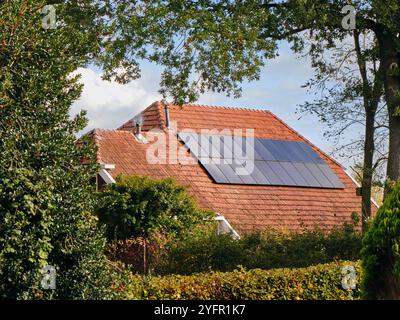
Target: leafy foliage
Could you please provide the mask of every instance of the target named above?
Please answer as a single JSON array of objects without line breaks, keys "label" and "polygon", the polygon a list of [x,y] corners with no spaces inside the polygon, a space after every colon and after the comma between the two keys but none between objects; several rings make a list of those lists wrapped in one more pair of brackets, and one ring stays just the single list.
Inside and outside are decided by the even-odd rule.
[{"label": "leafy foliage", "polygon": [[212,218],[212,213],[199,208],[193,197],[188,194],[185,188],[174,181],[173,179],[155,180],[148,177],[142,177],[136,176],[130,177],[118,176],[115,184],[109,185],[106,190],[99,195],[99,203],[97,208],[97,212],[100,219],[107,227],[107,234],[109,239],[126,239],[134,237],[143,237],[147,238],[151,233],[157,230],[166,233],[178,234],[191,227],[199,223],[204,223],[207,219]]},{"label": "leafy foliage", "polygon": [[364,293],[366,298],[375,299],[400,299],[400,184],[398,184],[380,208],[368,231],[363,240],[362,255],[362,265],[365,271],[365,276],[363,284]]},{"label": "leafy foliage", "polygon": [[[289,233],[271,229],[262,233],[246,235],[239,240],[235,240],[228,234],[217,235],[214,224],[196,226],[179,237],[166,236],[159,233],[154,233],[148,247],[148,260],[149,268],[153,274],[190,274],[198,272],[221,271],[225,272],[234,270],[240,266],[250,269],[258,268],[262,269],[304,267],[320,263],[325,263],[340,260],[358,260],[361,246],[361,234],[355,231],[353,225],[346,225],[327,233],[319,229],[311,230],[305,230],[301,233]],[[117,242],[112,244],[109,250],[109,258],[115,261],[120,261],[130,266],[134,273],[143,273],[140,257],[142,253],[142,239],[137,238]]]},{"label": "leafy foliage", "polygon": [[[300,300],[342,300],[359,299],[360,291],[357,284],[362,278],[362,272],[358,262],[342,262],[338,263],[323,264],[299,269],[285,269],[263,270],[257,269],[246,271],[242,269],[227,273],[216,272],[195,274],[191,276],[172,276],[162,277],[142,276],[136,275],[125,285],[123,298],[130,299],[147,299],[151,300],[158,299],[233,300],[288,300],[293,299]],[[356,287],[355,291],[342,289],[342,283],[343,277],[342,266],[355,266],[356,272]]]},{"label": "leafy foliage", "polygon": [[[304,0],[276,1],[265,1],[251,0],[243,2],[206,0],[202,1],[173,1],[156,0],[152,1],[119,2],[112,7],[112,13],[109,18],[111,36],[104,40],[104,53],[98,61],[105,69],[107,79],[115,78],[123,83],[140,76],[139,62],[143,59],[165,66],[161,83],[161,93],[169,95],[178,103],[196,100],[200,93],[209,90],[239,95],[241,81],[258,79],[262,68],[267,60],[278,56],[278,40],[288,40],[296,52],[303,50],[308,44],[310,56],[317,56],[326,48],[333,47],[336,40],[341,41],[353,33],[342,27],[342,21],[345,15],[341,12],[343,7],[350,4],[346,0],[324,1]],[[352,1],[357,13],[357,29],[361,31],[371,28],[371,22],[375,20],[385,27],[389,33],[397,34],[399,5],[396,0]],[[306,35],[313,37],[312,41],[308,43]]]},{"label": "leafy foliage", "polygon": [[[110,261],[121,264],[128,268],[131,272],[143,274],[148,272],[153,274],[162,272],[160,271],[165,269],[166,262],[168,259],[168,244],[172,241],[173,237],[158,232],[154,232],[146,239],[141,237],[124,240],[114,241],[110,243],[107,249],[107,255]],[[143,258],[146,254],[147,266],[144,266],[143,262]]]},{"label": "leafy foliage", "polygon": [[[88,1],[81,1],[82,16],[77,14],[75,4],[69,1],[57,5],[58,28],[47,30],[43,28],[41,9],[46,1],[2,1],[0,5],[0,155],[0,298],[57,298],[61,299],[106,297],[111,283],[104,253],[105,239],[97,226],[97,221],[93,213],[93,188],[90,184],[89,179],[98,169],[95,163],[95,151],[92,144],[85,138],[77,147],[75,134],[86,126],[86,120],[83,112],[72,119],[69,115],[70,105],[80,96],[81,86],[77,81],[78,77],[69,74],[85,62],[96,52],[95,34],[96,24],[92,24],[96,10]],[[44,290],[41,286],[42,268],[48,265],[55,266],[56,274],[56,290]]]},{"label": "leafy foliage", "polygon": [[99,62],[106,70],[105,79],[115,78],[123,83],[140,75],[139,61],[145,59],[164,66],[160,92],[164,95],[171,94],[175,101],[182,102],[186,99],[193,101],[197,99],[199,94],[209,90],[239,95],[241,81],[258,79],[264,58],[274,58],[276,46],[273,40],[259,37],[260,26],[267,25],[270,19],[265,9],[261,8],[258,1],[235,2],[225,1],[156,1],[120,2],[115,6],[111,17],[112,35],[105,40],[105,52]]},{"label": "leafy foliage", "polygon": [[218,271],[231,271],[241,265],[249,269],[260,268],[264,269],[281,268],[304,267],[320,263],[325,263],[337,260],[354,260],[359,259],[359,253],[361,245],[361,235],[353,230],[352,226],[347,225],[342,228],[335,230],[328,234],[321,230],[305,230],[301,233],[283,232],[271,229],[261,233],[248,235],[239,240],[235,240],[228,235],[218,235],[210,230],[195,231],[183,238],[173,242],[168,246],[169,250],[167,267],[164,273],[190,274],[195,272]]}]

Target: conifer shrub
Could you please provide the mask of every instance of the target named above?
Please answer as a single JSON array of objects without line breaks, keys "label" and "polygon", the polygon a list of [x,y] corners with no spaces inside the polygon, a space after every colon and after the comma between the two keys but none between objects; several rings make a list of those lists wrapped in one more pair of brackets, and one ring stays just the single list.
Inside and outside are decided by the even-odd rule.
[{"label": "conifer shrub", "polygon": [[365,274],[363,285],[363,290],[365,298],[372,299],[400,299],[400,183],[393,190],[378,211],[376,216],[372,222],[363,240],[361,253],[362,259],[362,264]]}]

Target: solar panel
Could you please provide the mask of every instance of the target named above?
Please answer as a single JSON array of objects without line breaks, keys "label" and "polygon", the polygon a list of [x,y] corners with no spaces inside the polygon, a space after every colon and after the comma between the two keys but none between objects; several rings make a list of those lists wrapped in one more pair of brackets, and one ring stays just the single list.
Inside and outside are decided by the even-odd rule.
[{"label": "solar panel", "polygon": [[305,178],[301,175],[297,168],[290,162],[280,162],[281,165],[291,177],[294,181],[297,187],[298,186],[310,186],[307,182]]},{"label": "solar panel", "polygon": [[344,185],[337,176],[330,168],[327,164],[317,164],[318,167],[335,187],[336,188],[342,188],[346,187]]},{"label": "solar panel", "polygon": [[236,184],[240,184],[243,182],[240,177],[232,167],[231,165],[226,163],[224,163],[217,165],[217,166],[228,180],[230,182],[228,183]]},{"label": "solar panel", "polygon": [[[311,187],[323,187],[323,186],[312,174],[305,165],[305,163],[293,163],[294,166],[298,171],[302,177],[306,180],[308,185]],[[326,185],[326,187],[331,187],[331,185]]]},{"label": "solar panel", "polygon": [[266,148],[268,150],[272,153],[272,155],[276,160],[281,161],[286,161],[290,160],[290,156],[289,155],[286,151],[283,143],[284,141],[271,140],[267,140],[265,139],[261,141],[262,143]]},{"label": "solar panel", "polygon": [[256,181],[256,184],[263,185],[271,185],[271,183],[266,176],[262,173],[260,169],[257,165],[257,161],[255,161],[254,164],[254,166],[252,174],[251,174],[253,179]]},{"label": "solar panel", "polygon": [[268,180],[269,181],[271,185],[284,185],[283,179],[282,181],[279,176],[279,174],[278,176],[271,167],[268,161],[257,161],[256,160],[255,165]]},{"label": "solar panel", "polygon": [[255,150],[257,153],[255,160],[261,160],[265,161],[272,160],[276,160],[270,151],[263,145],[262,140],[263,139],[255,139],[254,142]]},{"label": "solar panel", "polygon": [[202,165],[206,170],[212,177],[217,183],[230,183],[230,182],[222,172],[218,166],[214,164],[207,164],[203,163]]},{"label": "solar panel", "polygon": [[344,188],[343,184],[332,170],[311,146],[303,142],[295,141],[260,139],[246,140],[250,138],[235,137],[224,135],[204,135],[181,132],[178,137],[198,160],[216,183],[260,185],[269,185],[326,188]]},{"label": "solar panel", "polygon": [[197,158],[199,158],[200,154],[200,147],[198,141],[198,135],[196,134],[182,132],[178,134],[179,139],[181,140],[193,155]]},{"label": "solar panel", "polygon": [[235,172],[241,174],[238,174],[239,177],[244,184],[259,184],[255,179],[253,176],[254,168],[247,168],[245,164],[238,161],[238,162],[235,161],[230,165]]},{"label": "solar panel", "polygon": [[295,181],[291,177],[281,165],[281,163],[279,162],[269,161],[271,162],[267,162],[267,163],[271,168],[274,173],[283,181],[283,185],[294,186],[296,185]]},{"label": "solar panel", "polygon": [[307,144],[302,142],[298,142],[298,144],[303,151],[304,151],[304,155],[309,158],[312,162],[324,164],[325,163],[313,149]]},{"label": "solar panel", "polygon": [[311,173],[323,186],[326,185],[330,185],[333,187],[334,187],[334,183],[333,185],[320,169],[317,164],[313,163],[306,163],[304,164]]}]

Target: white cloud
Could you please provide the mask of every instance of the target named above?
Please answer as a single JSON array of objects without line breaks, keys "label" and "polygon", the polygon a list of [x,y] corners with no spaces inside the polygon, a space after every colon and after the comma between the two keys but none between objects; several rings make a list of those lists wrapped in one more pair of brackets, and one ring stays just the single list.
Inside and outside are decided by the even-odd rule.
[{"label": "white cloud", "polygon": [[85,132],[94,128],[113,129],[117,127],[141,111],[153,102],[161,98],[157,91],[159,80],[153,73],[144,73],[142,78],[125,85],[119,84],[115,82],[105,81],[101,79],[101,72],[90,68],[80,68],[75,72],[81,74],[80,82],[84,84],[84,88],[81,97],[73,105],[70,114],[72,115],[77,113],[82,109],[87,111],[87,116],[89,123],[87,127],[84,131]]}]

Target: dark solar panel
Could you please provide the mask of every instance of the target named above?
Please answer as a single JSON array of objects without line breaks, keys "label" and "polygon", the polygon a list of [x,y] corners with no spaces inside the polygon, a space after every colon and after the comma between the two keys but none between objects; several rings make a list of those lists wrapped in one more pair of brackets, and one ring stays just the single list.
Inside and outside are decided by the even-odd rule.
[{"label": "dark solar panel", "polygon": [[255,179],[253,176],[254,171],[254,167],[252,166],[247,166],[246,163],[242,163],[241,161],[235,161],[230,165],[235,172],[236,172],[244,184],[259,184]]},{"label": "dark solar panel", "polygon": [[296,184],[295,181],[291,177],[281,165],[281,163],[279,162],[269,161],[271,162],[267,162],[268,164],[271,168],[274,173],[282,180],[284,185],[293,186],[297,185]]},{"label": "dark solar panel", "polygon": [[289,154],[286,150],[284,143],[285,141],[272,140],[268,140],[264,139],[263,141],[262,139],[262,143],[266,148],[266,149],[270,151],[275,159],[279,161],[290,161],[291,159]]},{"label": "dark solar panel", "polygon": [[206,170],[212,177],[217,183],[231,183],[222,172],[219,168],[219,166],[214,164],[206,164],[202,163],[203,166]]},{"label": "dark solar panel", "polygon": [[343,184],[331,169],[308,144],[304,142],[262,139],[246,140],[246,138],[221,135],[199,135],[192,133],[179,133],[178,137],[201,163],[216,183],[263,185],[292,186],[327,188],[344,188]]},{"label": "dark solar panel", "polygon": [[178,136],[179,138],[185,145],[196,158],[199,158],[200,154],[200,147],[198,141],[198,136],[197,134],[185,133],[179,133]]},{"label": "dark solar panel", "polygon": [[234,157],[233,146],[232,142],[233,144],[232,138],[229,136],[220,136],[219,138],[220,144],[219,148],[221,156],[222,154],[223,159],[233,159]]},{"label": "dark solar panel", "polygon": [[[312,187],[321,187],[323,186],[312,174],[305,165],[305,163],[293,163],[294,166],[305,180],[306,180],[307,184]],[[325,186],[328,187],[332,187],[330,186]]]},{"label": "dark solar panel", "polygon": [[321,163],[324,164],[325,162],[319,156],[312,148],[312,147],[307,144],[302,142],[298,142],[298,144],[303,151],[304,151],[304,155],[313,162],[317,163]]},{"label": "dark solar panel", "polygon": [[253,139],[241,138],[234,138],[233,141],[234,152],[235,158],[240,159],[249,159],[254,160],[255,158],[254,140]]},{"label": "dark solar panel", "polygon": [[255,150],[257,153],[255,160],[261,160],[265,161],[272,160],[277,160],[279,159],[275,159],[271,152],[264,146],[261,139],[256,138],[254,141]]},{"label": "dark solar panel", "polygon": [[313,163],[306,163],[304,164],[311,173],[322,185],[323,186],[329,186],[334,187],[334,183],[333,185],[320,169],[317,164]]},{"label": "dark solar panel", "polygon": [[296,167],[294,166],[292,162],[280,162],[281,166],[283,167],[293,180],[294,181],[296,186],[309,186],[309,185],[306,180],[300,173]]},{"label": "dark solar panel", "polygon": [[220,142],[219,137],[215,136],[213,137],[209,135],[199,135],[199,141],[198,139],[201,148],[200,157],[201,158],[221,159],[223,157],[219,149]]},{"label": "dark solar panel", "polygon": [[336,188],[343,188],[345,187],[343,183],[341,182],[337,176],[330,168],[327,164],[317,164],[318,167],[335,187]]},{"label": "dark solar panel", "polygon": [[252,174],[251,174],[253,179],[255,180],[257,184],[264,185],[271,185],[271,183],[266,176],[265,176],[257,165],[257,162],[259,161],[254,161],[254,166]]},{"label": "dark solar panel", "polygon": [[283,181],[275,171],[274,173],[274,171],[269,164],[271,162],[265,161],[255,161],[255,165],[269,181],[271,185],[284,185],[284,183]]},{"label": "dark solar panel", "polygon": [[230,164],[223,163],[216,166],[221,170],[221,171],[230,183],[236,184],[240,184],[243,182]]}]

